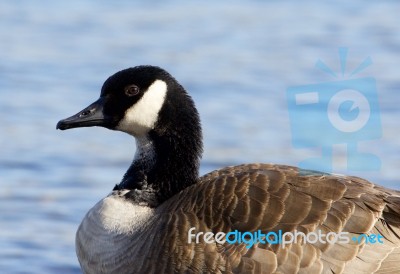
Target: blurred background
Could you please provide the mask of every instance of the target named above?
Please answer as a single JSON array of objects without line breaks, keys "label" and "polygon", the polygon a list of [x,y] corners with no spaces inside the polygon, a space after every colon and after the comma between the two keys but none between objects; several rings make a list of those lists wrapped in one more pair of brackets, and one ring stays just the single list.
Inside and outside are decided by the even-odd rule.
[{"label": "blurred background", "polygon": [[400,140],[398,136],[400,125],[400,76],[400,21],[397,11],[400,7],[397,1],[274,1],[206,1],[201,4],[176,0],[164,1],[25,1],[4,0],[0,2],[0,268],[3,273],[81,273],[74,249],[75,232],[84,214],[119,182],[133,157],[135,146],[132,137],[100,128],[86,128],[62,132],[55,129],[57,121],[79,111],[97,98],[104,80],[116,71],[141,64],[159,65],[175,76],[194,98],[202,119],[205,149],[201,174],[228,165],[250,162],[269,162],[294,165],[305,158],[318,154],[318,148],[299,150],[293,147],[286,96],[287,88],[336,80],[314,66],[320,59],[335,72],[340,72],[338,47],[348,47],[347,67],[352,70],[369,56],[374,63],[354,77],[373,77],[377,84],[383,137],[364,144],[364,148],[380,157],[382,165],[380,171],[353,173],[385,186],[400,189]]}]

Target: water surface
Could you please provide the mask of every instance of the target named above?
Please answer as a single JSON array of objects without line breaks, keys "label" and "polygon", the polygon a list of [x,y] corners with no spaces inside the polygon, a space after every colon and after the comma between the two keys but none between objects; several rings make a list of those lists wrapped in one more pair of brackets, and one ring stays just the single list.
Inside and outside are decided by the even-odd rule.
[{"label": "water surface", "polygon": [[66,1],[62,3],[51,1],[17,1],[5,0],[0,3],[0,267],[4,273],[80,273],[74,249],[74,234],[83,216],[94,203],[106,195],[121,178],[132,158],[135,150],[134,140],[129,136],[99,128],[81,129],[62,132],[55,130],[56,121],[75,113],[96,99],[103,81],[111,74],[121,69],[141,64],[157,65],[166,69],[184,85],[196,101],[202,119],[205,149],[201,173],[228,165],[249,162],[271,162],[295,165],[318,150],[296,150],[292,144],[286,94],[287,87],[333,80],[314,66],[319,58],[336,71],[341,70],[337,52],[339,47],[348,47],[348,68],[354,68],[369,55],[374,63],[362,72],[358,77],[373,77],[377,82],[383,132],[382,138],[360,145],[379,156],[383,165],[379,172],[356,174],[386,186],[399,189],[400,143],[398,132],[400,122],[400,82],[398,73],[400,41],[398,5],[395,1],[362,1],[322,3],[310,1],[234,1],[227,4],[209,1],[202,5],[175,0],[146,2]]}]

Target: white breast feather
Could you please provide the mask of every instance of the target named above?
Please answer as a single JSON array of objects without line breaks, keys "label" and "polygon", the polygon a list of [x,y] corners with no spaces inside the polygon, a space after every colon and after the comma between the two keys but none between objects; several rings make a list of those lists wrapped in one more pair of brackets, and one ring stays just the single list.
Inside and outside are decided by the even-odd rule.
[{"label": "white breast feather", "polygon": [[97,204],[91,209],[92,213],[97,215],[105,230],[119,234],[130,233],[137,231],[140,227],[144,226],[153,215],[154,213],[154,209],[148,207],[135,204],[118,195],[111,194],[105,198]]}]

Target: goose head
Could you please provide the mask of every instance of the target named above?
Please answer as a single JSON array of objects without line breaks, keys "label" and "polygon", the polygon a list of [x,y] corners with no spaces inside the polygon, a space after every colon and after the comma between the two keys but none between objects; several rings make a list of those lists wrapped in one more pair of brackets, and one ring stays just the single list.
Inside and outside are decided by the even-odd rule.
[{"label": "goose head", "polygon": [[176,86],[177,82],[170,75],[160,68],[152,66],[139,66],[122,70],[109,77],[104,83],[101,89],[100,98],[96,101],[76,114],[59,122],[56,128],[63,130],[80,127],[100,126],[110,129],[123,131],[136,137],[142,136],[155,129],[159,114],[166,100],[167,90],[170,93],[184,93],[184,89]]},{"label": "goose head", "polygon": [[[104,83],[101,89],[100,98],[76,114],[58,122],[57,129],[65,130],[73,128],[99,126],[128,133],[136,138],[137,149],[133,162],[117,188],[141,191],[148,190],[154,200],[151,204],[156,205],[172,196],[187,186],[195,183],[198,177],[198,170],[202,149],[202,140],[200,122],[198,113],[192,100],[185,90],[171,75],[161,68],[153,66],[138,66],[120,71],[109,77]],[[147,197],[143,193],[135,196]]]}]

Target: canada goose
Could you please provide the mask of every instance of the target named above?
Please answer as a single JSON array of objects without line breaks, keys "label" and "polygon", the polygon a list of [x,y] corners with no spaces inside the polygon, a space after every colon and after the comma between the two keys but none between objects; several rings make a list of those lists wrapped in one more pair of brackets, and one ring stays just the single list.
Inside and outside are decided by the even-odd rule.
[{"label": "canada goose", "polygon": [[[163,69],[153,66],[139,66],[120,71],[108,78],[102,86],[100,97],[97,101],[75,115],[60,121],[56,127],[62,130],[79,127],[100,126],[125,132],[136,138],[137,149],[134,160],[120,182],[109,195],[97,203],[85,216],[76,234],[76,250],[83,273],[374,273],[400,273],[400,192],[379,186],[357,177],[334,175],[311,171],[299,171],[296,167],[268,164],[250,164],[226,167],[198,177],[199,161],[202,151],[202,137],[199,115],[191,98],[177,81]],[[332,234],[323,241],[308,240],[297,233],[297,240],[285,245],[272,242],[274,233],[260,237],[249,249],[248,242],[251,233],[279,232]],[[236,236],[217,242],[217,237],[234,231],[247,234],[241,241],[233,242]],[[345,232],[348,241],[333,242],[339,238],[333,235]]]}]

